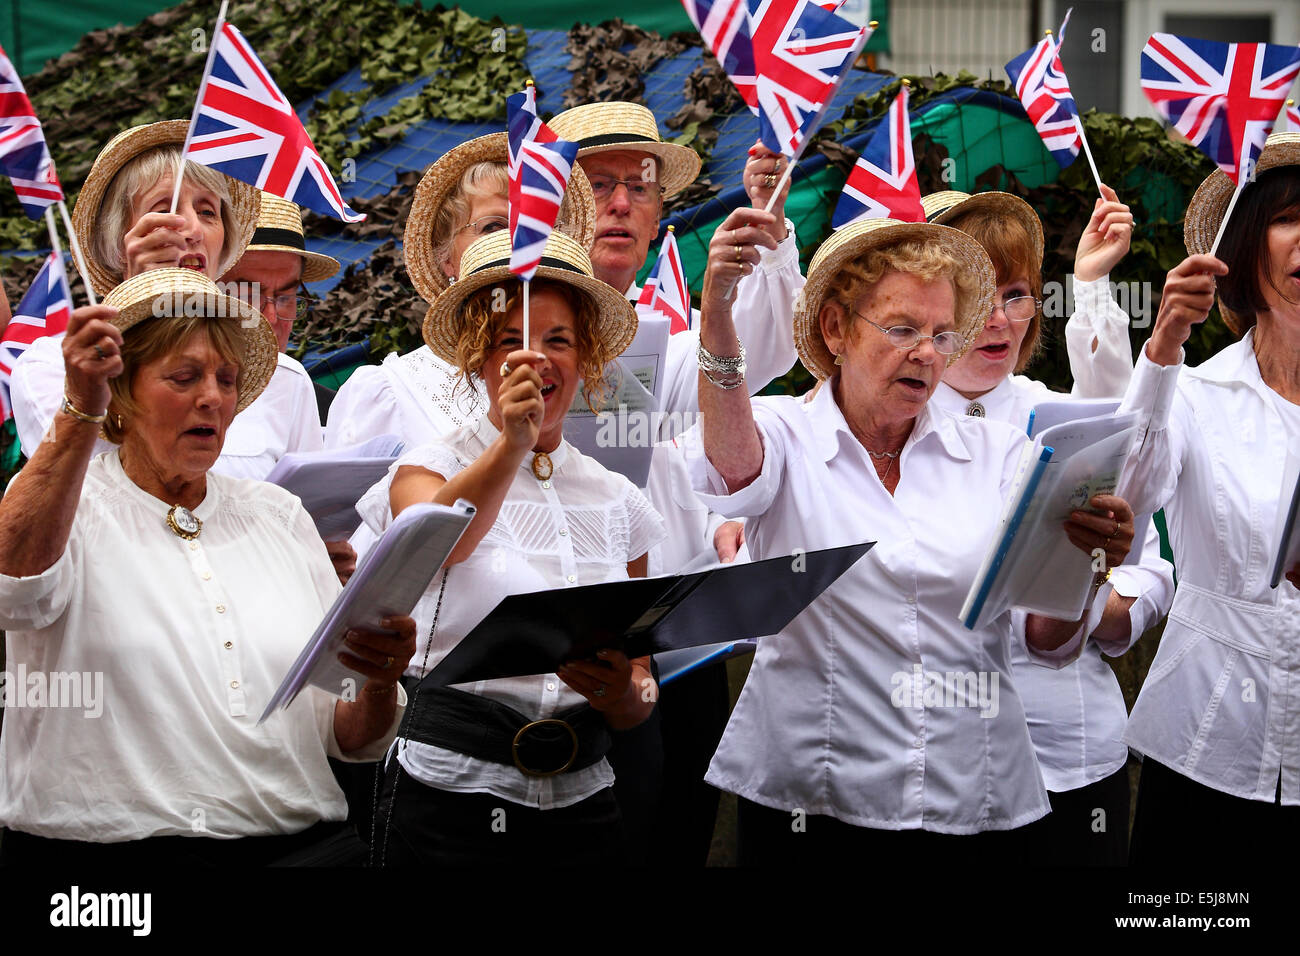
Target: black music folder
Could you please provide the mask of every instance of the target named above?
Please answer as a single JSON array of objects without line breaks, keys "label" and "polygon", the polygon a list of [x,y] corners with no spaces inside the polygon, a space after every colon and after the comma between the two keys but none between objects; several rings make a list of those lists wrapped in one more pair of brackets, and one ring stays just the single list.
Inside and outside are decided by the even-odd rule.
[{"label": "black music folder", "polygon": [[633,658],[670,650],[762,637],[780,631],[869,550],[874,541],[742,564],[729,564],[690,574],[643,578],[512,595],[502,600],[425,678],[429,687],[554,672],[564,661],[592,657],[599,648],[614,648]]}]

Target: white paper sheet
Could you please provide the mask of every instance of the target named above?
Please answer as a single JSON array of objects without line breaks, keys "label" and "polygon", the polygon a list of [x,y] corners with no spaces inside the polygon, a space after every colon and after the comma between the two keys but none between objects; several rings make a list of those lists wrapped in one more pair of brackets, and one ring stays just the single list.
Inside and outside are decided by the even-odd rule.
[{"label": "white paper sheet", "polygon": [[346,539],[361,523],[354,505],[374,483],[381,479],[402,451],[403,442],[395,435],[381,435],[358,445],[318,452],[285,454],[276,464],[265,479],[297,495],[315,523],[323,540]]}]

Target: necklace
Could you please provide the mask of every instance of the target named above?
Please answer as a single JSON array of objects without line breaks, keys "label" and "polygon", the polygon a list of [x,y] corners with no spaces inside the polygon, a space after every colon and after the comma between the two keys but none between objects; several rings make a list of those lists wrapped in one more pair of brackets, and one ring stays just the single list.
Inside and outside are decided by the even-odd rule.
[{"label": "necklace", "polygon": [[166,516],[166,524],[171,531],[183,539],[192,540],[199,537],[202,527],[202,521],[195,516],[186,508],[176,503],[168,512]]},{"label": "necklace", "polygon": [[893,452],[882,452],[878,453],[867,449],[869,455],[874,459],[878,460],[887,458],[892,460],[897,458],[901,452],[901,450]]},{"label": "necklace", "polygon": [[552,461],[548,453],[544,452],[536,452],[531,463],[531,468],[532,472],[537,479],[541,481],[545,481],[550,479],[554,469]]}]

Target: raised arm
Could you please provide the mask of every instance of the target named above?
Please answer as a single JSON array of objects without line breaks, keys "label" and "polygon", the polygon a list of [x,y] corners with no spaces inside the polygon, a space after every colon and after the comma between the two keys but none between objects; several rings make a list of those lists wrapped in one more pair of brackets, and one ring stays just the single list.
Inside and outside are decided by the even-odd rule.
[{"label": "raised arm", "polygon": [[449,566],[467,559],[494,524],[520,464],[537,442],[544,411],[540,376],[532,364],[546,360],[540,353],[518,349],[507,356],[512,373],[502,382],[498,397],[503,427],[500,436],[479,458],[450,479],[421,467],[405,466],[398,469],[390,487],[390,504],[394,518],[413,504],[428,501],[449,506],[461,497],[475,505],[476,514],[448,559]]},{"label": "raised arm", "polygon": [[1129,336],[1129,318],[1112,297],[1108,275],[1129,251],[1133,229],[1133,217],[1130,210],[1108,186],[1102,185],[1103,199],[1098,199],[1088,224],[1077,245],[1073,279],[1075,309],[1066,326],[1065,335],[1073,383],[1072,394],[1090,398],[1120,397],[1123,393],[1133,372],[1133,356]]},{"label": "raised arm", "polygon": [[[92,456],[100,426],[62,410],[56,415],[50,432],[12,483],[0,504],[0,573],[13,577],[31,577],[46,571],[60,558],[67,544],[89,461]],[[110,395],[108,381],[122,372],[121,333],[108,321],[118,313],[110,305],[78,308],[71,315],[63,345],[66,370],[66,396],[70,404],[85,417],[97,417],[106,411]]]}]

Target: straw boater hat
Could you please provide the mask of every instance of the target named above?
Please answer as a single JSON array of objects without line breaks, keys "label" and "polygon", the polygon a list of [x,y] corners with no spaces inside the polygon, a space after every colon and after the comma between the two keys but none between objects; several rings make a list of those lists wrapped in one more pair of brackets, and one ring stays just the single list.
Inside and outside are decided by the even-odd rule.
[{"label": "straw boater hat", "polygon": [[[990,310],[996,289],[994,270],[989,256],[975,239],[957,229],[932,223],[905,223],[889,219],[869,219],[850,224],[833,233],[820,247],[810,264],[802,296],[802,306],[794,313],[794,339],[802,364],[820,380],[834,375],[834,358],[824,341],[818,317],[830,286],[845,265],[874,249],[912,240],[937,245],[961,263],[964,271],[980,279],[981,293],[956,320],[956,329],[966,340],[967,348],[981,332]],[[946,359],[949,365],[965,353],[964,349]]]},{"label": "straw boater hat", "polygon": [[1036,212],[1023,200],[1011,194],[998,191],[988,191],[972,194],[954,190],[946,190],[924,196],[921,200],[927,222],[945,224],[965,213],[975,209],[985,209],[1020,220],[1031,237],[1039,261],[1044,257],[1044,235],[1041,222]]},{"label": "straw boater hat", "polygon": [[309,283],[329,278],[339,271],[340,263],[330,256],[306,250],[300,207],[281,197],[268,193],[262,193],[260,212],[252,239],[244,252],[265,251],[282,252],[299,255],[303,260],[302,282]]},{"label": "straw boater hat", "polygon": [[[468,169],[479,162],[498,162],[505,165],[508,159],[508,133],[501,132],[478,137],[461,144],[448,151],[427,169],[417,185],[403,236],[403,249],[406,268],[418,293],[430,304],[451,284],[434,256],[432,237],[437,211]],[[595,237],[596,210],[589,180],[575,163],[565,194],[556,228],[576,239],[584,249],[589,248]]]},{"label": "straw boater hat", "polygon": [[[92,239],[99,224],[101,205],[112,180],[127,162],[151,148],[164,145],[183,146],[190,122],[183,120],[170,120],[131,128],[115,136],[102,150],[92,166],[72,211],[72,222],[85,257],[90,280],[97,294],[104,294],[118,283],[118,277],[95,257]],[[253,235],[260,206],[260,191],[250,185],[227,177],[234,217],[239,230],[219,267],[218,275],[224,274],[240,257]]]},{"label": "straw boater hat", "polygon": [[[1220,170],[1216,170],[1207,177],[1196,191],[1187,207],[1184,224],[1185,247],[1190,254],[1203,254],[1209,252],[1235,188],[1231,179]],[[1279,132],[1269,136],[1255,168],[1256,175],[1279,166],[1300,165],[1300,132]]]},{"label": "straw boater hat", "polygon": [[578,159],[603,151],[637,151],[650,153],[660,160],[659,174],[665,197],[672,196],[694,182],[701,169],[701,159],[693,149],[661,140],[654,115],[649,109],[638,104],[625,102],[584,104],[565,111],[554,117],[548,125],[560,139],[579,143]]},{"label": "straw boater hat", "polygon": [[[462,304],[475,292],[491,285],[516,280],[509,268],[511,247],[509,233],[502,231],[478,239],[466,249],[461,262],[461,276],[433,303],[426,316],[423,327],[423,339],[433,352],[453,366],[458,362],[456,351],[463,324],[459,313]],[[597,333],[613,357],[621,354],[631,343],[638,325],[635,309],[628,299],[608,284],[595,278],[586,251],[569,236],[554,230],[547,241],[534,279],[547,279],[569,284],[593,299],[600,317]]]},{"label": "straw boater hat", "polygon": [[123,333],[148,319],[201,314],[226,318],[238,325],[245,343],[245,354],[242,366],[242,380],[236,411],[242,411],[264,390],[276,369],[278,346],[274,331],[258,310],[237,298],[225,294],[206,276],[192,269],[163,268],[147,271],[124,281],[107,293],[102,304],[117,307],[118,313],[109,321]]}]

